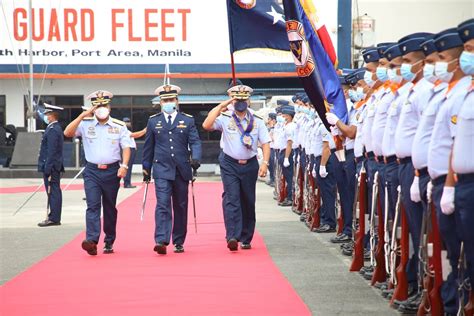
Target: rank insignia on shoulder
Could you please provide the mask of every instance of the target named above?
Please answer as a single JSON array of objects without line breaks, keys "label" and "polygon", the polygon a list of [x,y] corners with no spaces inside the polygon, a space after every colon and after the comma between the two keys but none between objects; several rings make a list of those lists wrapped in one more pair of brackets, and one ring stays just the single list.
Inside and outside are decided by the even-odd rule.
[{"label": "rank insignia on shoulder", "polygon": [[452,117],[451,115],[451,123],[456,124],[457,124],[457,115],[453,115]]},{"label": "rank insignia on shoulder", "polygon": [[95,118],[93,117],[86,117],[82,119],[88,121],[90,120],[93,120]]},{"label": "rank insignia on shoulder", "polygon": [[221,112],[221,115],[228,117],[232,117],[231,116],[229,113],[225,112]]},{"label": "rank insignia on shoulder", "polygon": [[193,116],[189,114],[182,112],[180,113],[183,114],[183,115],[188,117],[193,118]]},{"label": "rank insignia on shoulder", "polygon": [[255,117],[263,120],[263,117],[259,116],[261,115],[253,114],[254,116]]},{"label": "rank insignia on shoulder", "polygon": [[160,114],[161,113],[158,113],[154,114],[148,117],[150,118],[154,117]]},{"label": "rank insignia on shoulder", "polygon": [[112,118],[112,121],[117,124],[123,126],[127,125],[125,123],[125,122],[122,121],[114,118]]}]

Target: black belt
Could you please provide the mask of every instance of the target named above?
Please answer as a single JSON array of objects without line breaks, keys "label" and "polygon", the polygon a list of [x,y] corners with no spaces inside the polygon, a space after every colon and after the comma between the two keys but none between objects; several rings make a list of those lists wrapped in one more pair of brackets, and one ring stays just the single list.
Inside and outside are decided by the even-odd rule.
[{"label": "black belt", "polygon": [[384,163],[387,164],[392,163],[397,161],[397,157],[394,155],[390,155],[392,156],[384,157]]},{"label": "black belt", "polygon": [[448,175],[444,175],[437,177],[438,178],[432,180],[433,186],[437,186],[441,184],[444,184],[446,180],[447,176]]},{"label": "black belt", "polygon": [[469,173],[471,174],[457,174],[458,182],[470,182],[474,181],[474,173]]},{"label": "black belt", "polygon": [[411,157],[407,157],[403,158],[397,159],[398,164],[403,164],[410,163],[412,161]]},{"label": "black belt", "polygon": [[346,149],[345,153],[347,154],[345,155],[352,154],[354,153],[354,149]]},{"label": "black belt", "polygon": [[364,157],[362,156],[358,157],[355,157],[354,159],[356,163],[359,163],[364,161]]},{"label": "black belt", "polygon": [[114,167],[119,167],[119,162],[115,162],[110,164],[96,164],[88,162],[87,161],[87,165],[97,169],[104,170]]},{"label": "black belt", "polygon": [[366,158],[371,159],[373,159],[375,156],[373,151],[369,151],[371,152],[366,152]]},{"label": "black belt", "polygon": [[418,171],[418,176],[420,177],[428,175],[428,171],[427,167],[424,168],[416,170]]},{"label": "black belt", "polygon": [[237,159],[233,158],[230,156],[226,154],[224,154],[226,158],[227,159],[232,161],[241,165],[245,165],[246,164],[250,161],[256,159],[257,159],[255,155],[254,157],[247,159]]}]

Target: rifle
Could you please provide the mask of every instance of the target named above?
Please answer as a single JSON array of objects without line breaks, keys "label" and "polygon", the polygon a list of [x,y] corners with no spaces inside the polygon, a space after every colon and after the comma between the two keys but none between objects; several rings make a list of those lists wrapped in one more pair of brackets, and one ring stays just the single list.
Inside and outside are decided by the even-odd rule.
[{"label": "rifle", "polygon": [[[443,281],[442,271],[441,254],[442,245],[438,225],[435,207],[433,201],[431,201],[431,197],[428,196],[428,200],[430,204],[431,218],[431,236],[432,246],[428,248],[428,255],[430,256],[432,268],[433,276],[432,287],[429,293],[429,299],[431,307],[431,315],[436,316],[444,314],[443,305],[441,296],[440,292]],[[431,254],[430,253],[430,248],[432,249]]]},{"label": "rifle", "polygon": [[[385,265],[386,273],[390,275],[390,256],[391,252],[390,235],[390,231],[389,226],[390,228],[389,214],[388,187],[386,182],[385,189],[385,196],[384,203],[385,201],[384,218],[384,243],[385,261]],[[392,227],[393,229],[393,225],[392,223]]]},{"label": "rifle", "polygon": [[[364,247],[365,225],[365,213],[367,206],[367,181],[365,168],[362,166],[358,179],[353,207],[353,239],[354,243],[353,258],[350,268],[350,271],[359,271],[364,265]],[[359,224],[357,229],[357,218],[356,214],[357,210],[357,202],[359,202]]]},{"label": "rifle", "polygon": [[431,304],[429,296],[429,292],[433,285],[432,286],[433,271],[431,271],[429,263],[429,240],[431,228],[430,229],[431,215],[431,210],[427,209],[423,215],[419,250],[418,257],[419,255],[419,264],[418,285],[419,289],[422,289],[422,296],[420,306],[418,310],[417,315],[421,316],[427,313],[431,312]]},{"label": "rifle", "polygon": [[377,208],[378,225],[377,234],[377,247],[375,257],[376,262],[371,284],[373,286],[377,282],[384,282],[387,278],[385,264],[384,243],[382,242],[384,239],[384,225],[383,212],[380,199],[380,196],[376,196]]},{"label": "rifle", "polygon": [[279,195],[279,191],[280,181],[279,182],[280,176],[280,168],[277,157],[278,157],[278,150],[275,149],[274,162],[274,174],[275,172],[274,179],[275,177],[274,186],[274,197],[277,201]]},{"label": "rifle", "polygon": [[311,198],[310,194],[312,193],[311,185],[310,184],[315,180],[312,177],[310,170],[310,164],[308,163],[306,168],[303,172],[303,186],[304,190],[303,195],[303,210],[305,218],[305,224],[309,229],[310,227],[310,219],[312,215],[311,212]]},{"label": "rifle", "polygon": [[370,247],[370,262],[372,266],[376,266],[375,255],[376,240],[375,231],[375,217],[377,204],[378,184],[378,172],[376,172],[374,176],[373,185],[372,184],[371,208],[371,212],[369,228],[370,232],[370,241],[369,239]]},{"label": "rifle", "polygon": [[295,213],[301,215],[303,212],[304,186],[303,188],[304,182],[304,176],[303,171],[301,167],[301,163],[300,162],[296,163],[297,159],[294,159],[295,163],[294,164],[294,188],[295,186],[294,193],[294,201],[293,206],[292,208]]},{"label": "rifle", "polygon": [[390,304],[393,305],[394,301],[397,300],[402,301],[408,299],[408,282],[406,272],[406,268],[409,258],[409,231],[407,218],[406,211],[402,205],[400,209],[401,221],[401,230],[400,243],[401,247],[400,254],[400,262],[396,270],[396,281],[397,281]]},{"label": "rifle", "polygon": [[287,196],[287,191],[285,178],[282,169],[281,165],[279,168],[280,173],[279,177],[277,181],[279,181],[279,188],[278,202],[282,202],[284,201],[286,196]]},{"label": "rifle", "polygon": [[400,218],[401,198],[400,187],[398,187],[397,190],[398,191],[396,204],[395,209],[395,213],[393,221],[392,232],[391,244],[390,251],[391,249],[390,256],[390,281],[392,285],[397,285],[396,270],[397,266],[396,264],[397,260],[397,256],[399,256],[400,249],[398,245],[398,241],[401,237],[398,223]]},{"label": "rifle", "polygon": [[311,203],[313,211],[312,219],[310,227],[311,231],[314,229],[318,228],[320,225],[320,220],[321,200],[320,191],[317,185],[313,179],[313,184],[311,198],[312,202]]},{"label": "rifle", "polygon": [[464,273],[465,269],[467,269],[465,256],[464,243],[462,240],[460,248],[460,254],[458,262],[458,276],[459,284],[458,289],[459,305],[458,309],[457,316],[467,316],[465,309],[465,296],[464,294],[466,290],[470,290],[469,278],[465,278]]}]

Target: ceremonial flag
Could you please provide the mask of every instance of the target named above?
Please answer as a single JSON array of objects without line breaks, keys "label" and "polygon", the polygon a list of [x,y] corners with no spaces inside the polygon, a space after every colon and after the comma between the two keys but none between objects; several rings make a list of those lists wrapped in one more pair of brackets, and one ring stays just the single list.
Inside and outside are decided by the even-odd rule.
[{"label": "ceremonial flag", "polygon": [[283,0],[286,22],[288,38],[295,63],[297,73],[303,84],[305,90],[324,124],[328,130],[330,126],[326,119],[325,113],[329,110],[334,113],[340,118],[342,122],[347,123],[348,116],[345,98],[334,65],[322,44],[315,27],[311,22],[306,12],[311,13],[312,4],[307,0]]},{"label": "ceremonial flag", "polygon": [[230,47],[231,53],[241,50],[255,48],[267,48],[286,51],[290,51],[286,30],[284,15],[282,7],[274,0],[227,0]]}]

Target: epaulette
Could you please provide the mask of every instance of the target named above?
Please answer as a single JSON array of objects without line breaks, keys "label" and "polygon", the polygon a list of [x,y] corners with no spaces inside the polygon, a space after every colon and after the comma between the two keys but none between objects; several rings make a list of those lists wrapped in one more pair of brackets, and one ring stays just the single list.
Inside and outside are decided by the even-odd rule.
[{"label": "epaulette", "polygon": [[182,112],[180,112],[181,114],[188,117],[193,118],[193,116],[189,114]]},{"label": "epaulette", "polygon": [[150,116],[148,117],[151,118],[152,118],[161,114],[163,114],[161,112],[159,113],[154,114]]},{"label": "epaulette", "polygon": [[127,125],[126,124],[126,123],[120,120],[113,118],[112,117],[112,121],[117,124],[123,126]]},{"label": "epaulette", "polygon": [[82,119],[84,120],[93,120],[94,119],[93,115],[92,117],[86,117]]},{"label": "epaulette", "polygon": [[221,112],[221,115],[228,117],[231,117],[231,114],[226,112]]},{"label": "epaulette", "polygon": [[264,118],[256,114],[253,114],[254,117],[264,120],[262,119]]}]

